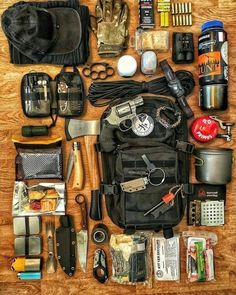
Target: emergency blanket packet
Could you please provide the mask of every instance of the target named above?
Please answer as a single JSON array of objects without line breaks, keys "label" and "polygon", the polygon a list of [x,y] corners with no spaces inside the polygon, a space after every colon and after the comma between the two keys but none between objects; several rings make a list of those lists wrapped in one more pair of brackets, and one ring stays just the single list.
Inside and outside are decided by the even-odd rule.
[{"label": "emergency blanket packet", "polygon": [[66,206],[66,190],[65,183],[41,183],[28,187],[26,183],[22,181],[15,181],[13,194],[12,211],[12,216],[22,216],[45,215],[64,215]]}]

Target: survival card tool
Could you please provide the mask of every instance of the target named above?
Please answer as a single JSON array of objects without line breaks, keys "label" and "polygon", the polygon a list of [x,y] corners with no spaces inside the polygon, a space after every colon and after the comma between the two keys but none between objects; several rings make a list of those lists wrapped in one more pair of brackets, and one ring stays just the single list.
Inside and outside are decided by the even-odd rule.
[{"label": "survival card tool", "polygon": [[67,166],[66,183],[68,183],[70,179],[72,173],[73,167],[74,169],[74,174],[73,185],[73,189],[78,189],[78,190],[82,189],[83,185],[84,178],[83,165],[82,160],[81,147],[79,142],[73,142],[72,147],[68,160]]}]

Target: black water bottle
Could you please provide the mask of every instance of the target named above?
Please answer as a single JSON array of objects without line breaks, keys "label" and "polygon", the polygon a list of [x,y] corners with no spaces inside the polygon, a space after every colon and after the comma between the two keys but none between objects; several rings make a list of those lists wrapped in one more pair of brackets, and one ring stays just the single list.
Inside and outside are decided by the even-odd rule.
[{"label": "black water bottle", "polygon": [[212,20],[204,23],[201,28],[202,32],[199,37],[198,46],[198,59],[199,75],[200,93],[199,104],[202,110],[220,110],[222,111],[227,109],[228,103],[228,52],[227,33],[223,30],[224,26],[223,22],[216,20]]}]

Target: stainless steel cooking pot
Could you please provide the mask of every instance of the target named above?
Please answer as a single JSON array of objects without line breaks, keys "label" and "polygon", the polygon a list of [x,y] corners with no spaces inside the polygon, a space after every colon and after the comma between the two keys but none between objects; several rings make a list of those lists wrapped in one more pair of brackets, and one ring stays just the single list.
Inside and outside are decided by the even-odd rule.
[{"label": "stainless steel cooking pot", "polygon": [[195,167],[196,179],[201,182],[211,184],[226,184],[230,182],[232,177],[233,150],[225,148],[199,148],[194,151],[195,157]]}]

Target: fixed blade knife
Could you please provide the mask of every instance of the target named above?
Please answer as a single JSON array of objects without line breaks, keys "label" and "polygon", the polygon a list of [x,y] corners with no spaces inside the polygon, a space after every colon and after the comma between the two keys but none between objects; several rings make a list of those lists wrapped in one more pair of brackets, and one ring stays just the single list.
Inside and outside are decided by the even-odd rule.
[{"label": "fixed blade knife", "polygon": [[80,194],[75,197],[75,201],[80,205],[81,213],[81,230],[77,233],[76,238],[77,236],[77,257],[79,261],[81,268],[84,272],[86,272],[87,266],[87,258],[88,240],[88,236],[87,217],[87,206],[85,196],[81,194]]}]

